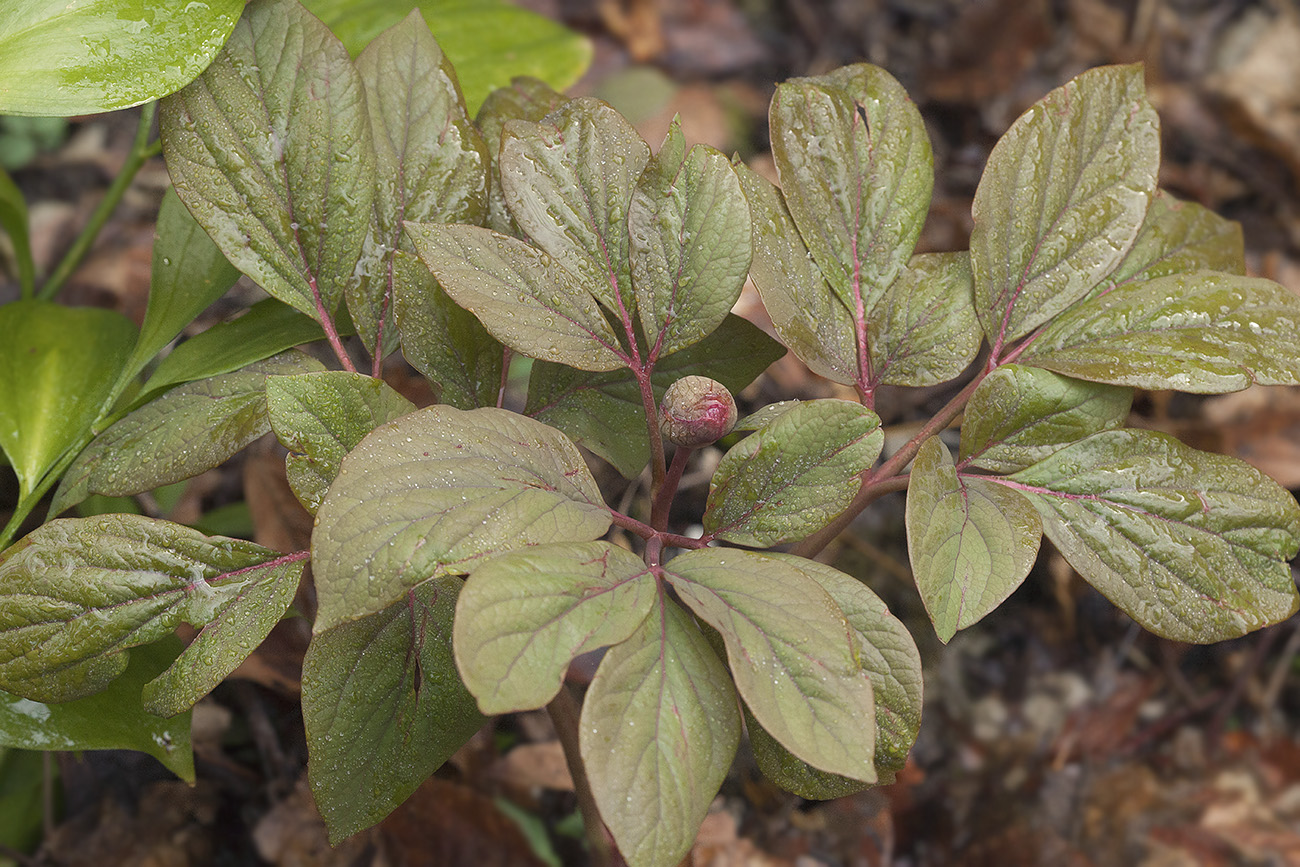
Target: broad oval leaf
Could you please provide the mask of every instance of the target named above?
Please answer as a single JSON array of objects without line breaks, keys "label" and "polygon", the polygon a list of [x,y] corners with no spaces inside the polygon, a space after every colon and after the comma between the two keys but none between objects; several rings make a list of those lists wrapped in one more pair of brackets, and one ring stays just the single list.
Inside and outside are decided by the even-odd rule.
[{"label": "broad oval leaf", "polygon": [[822,527],[849,506],[861,485],[861,474],[872,467],[884,444],[879,419],[874,412],[848,400],[825,399],[802,402],[729,450],[712,478],[703,524],[707,536],[740,544],[766,546],[802,539]]},{"label": "broad oval leaf", "polygon": [[1288,561],[1300,551],[1300,507],[1288,492],[1241,460],[1194,450],[1163,434],[1130,429],[1097,433],[1004,480],[1031,501],[1041,514],[1046,534],[1080,575],[1148,630],[1177,641],[1207,643],[1231,638],[1290,616],[1298,607],[1297,593]]},{"label": "broad oval leaf", "polygon": [[131,495],[190,478],[220,464],[270,430],[265,391],[268,377],[322,370],[322,365],[308,355],[294,351],[254,364],[239,371],[183,385],[121,418],[93,440],[68,469],[51,506],[53,515],[83,500],[88,494]]},{"label": "broad oval leaf", "polygon": [[1059,449],[1100,431],[1121,427],[1128,418],[1133,396],[1131,389],[1088,382],[1059,375],[1047,370],[1015,364],[1005,364],[989,374],[972,395],[965,411],[961,433],[960,458],[962,463],[1001,473],[1015,472],[1046,458]]},{"label": "broad oval leaf", "polygon": [[9,3],[0,12],[0,114],[37,115],[63,117],[122,109],[161,97],[187,84],[210,63],[237,23],[244,6],[243,0],[206,0],[194,3],[178,3],[173,0],[137,0],[127,3],[106,3],[93,0],[25,0]]},{"label": "broad oval leaf", "polygon": [[544,81],[526,76],[516,76],[505,86],[499,87],[490,93],[479,108],[475,120],[484,138],[491,161],[487,226],[503,234],[518,236],[524,236],[509,212],[501,186],[499,162],[500,146],[506,122],[513,119],[540,121],[566,101],[567,97],[553,89]]},{"label": "broad oval leaf", "polygon": [[1154,190],[1159,156],[1158,118],[1145,96],[1141,65],[1093,68],[1045,96],[1017,120],[992,150],[972,204],[973,226],[970,245],[977,315],[996,354],[1086,295],[1123,261],[1139,232]]},{"label": "broad oval leaf", "polygon": [[802,240],[780,192],[772,184],[744,165],[736,165],[735,169],[749,201],[752,215],[753,257],[751,275],[779,339],[815,373],[840,384],[868,386],[865,356],[860,359],[855,321],[850,310],[830,288]]},{"label": "broad oval leaf", "polygon": [[72,701],[47,704],[0,692],[0,744],[29,750],[68,751],[107,749],[132,749],[152,755],[177,776],[193,785],[195,778],[191,736],[191,715],[187,712],[166,720],[150,713],[142,706],[141,691],[144,684],[165,669],[182,649],[179,639],[169,635],[154,643],[134,649],[124,674],[99,693]]},{"label": "broad oval leaf", "polygon": [[258,566],[279,557],[275,552],[241,540],[207,536],[185,526],[122,514],[76,519],[60,519],[44,524],[0,555],[0,688],[37,701],[66,701],[98,692],[126,669],[128,647],[157,641],[183,622],[202,627],[258,580]]},{"label": "broad oval leaf", "polygon": [[922,253],[912,258],[886,290],[868,318],[866,334],[871,358],[871,385],[878,383],[919,387],[939,384],[955,378],[973,361],[980,345],[980,337],[972,300],[972,280],[968,253]]},{"label": "broad oval leaf", "polygon": [[496,339],[529,356],[591,371],[608,371],[624,366],[628,363],[613,329],[591,293],[590,288],[546,253],[524,242],[478,227],[409,223],[405,226],[419,256],[452,299],[476,316]]},{"label": "broad oval leaf", "polygon": [[21,494],[29,494],[66,451],[85,439],[103,410],[136,339],[135,327],[122,315],[98,308],[72,308],[41,301],[23,300],[0,306],[0,446],[18,477]]},{"label": "broad oval leaf", "polygon": [[1241,390],[1253,384],[1300,384],[1300,296],[1272,281],[1213,272],[1196,272],[1159,277],[1145,282],[1123,284],[1105,294],[1077,306],[1052,322],[1019,360],[1080,379],[1151,389],[1171,389],[1199,393],[1221,393]]},{"label": "broad oval leaf", "polygon": [[386,608],[415,586],[434,576],[469,572],[486,557],[523,546],[555,541],[580,542],[598,538],[609,528],[610,518],[598,489],[577,448],[559,431],[520,415],[491,407],[466,411],[435,405],[377,427],[346,458],[318,513],[311,549],[319,606],[315,628],[317,632]]},{"label": "broad oval leaf", "polygon": [[288,481],[298,499],[313,514],[317,511],[327,489],[336,476],[343,458],[374,428],[414,410],[415,406],[381,380],[348,371],[323,371],[315,373],[269,377],[265,385],[269,423],[280,441],[291,453],[285,458]]},{"label": "broad oval leaf", "polygon": [[958,473],[944,443],[932,436],[919,448],[910,477],[906,508],[908,551],[916,585],[939,638],[946,644],[957,631],[973,624],[995,609],[1022,583],[1036,559],[1043,532],[1041,520],[1033,505],[1016,491],[981,477]]},{"label": "broad oval leaf", "polygon": [[1142,227],[1132,247],[1101,288],[1108,289],[1111,285],[1146,280],[1165,275],[1200,270],[1220,271],[1244,276],[1246,272],[1243,231],[1240,224],[1226,219],[1196,203],[1181,201],[1158,189],[1149,206]]},{"label": "broad oval leaf", "polygon": [[779,85],[769,110],[773,153],[788,208],[813,258],[845,306],[862,321],[911,255],[928,211],[933,185],[933,159],[924,121],[901,85],[882,68],[863,63],[841,68],[821,77],[791,79]]},{"label": "broad oval leaf", "polygon": [[875,719],[872,685],[862,672],[857,635],[840,607],[818,583],[782,557],[737,550],[701,549],[686,552],[672,559],[664,573],[687,607],[722,635],[736,688],[763,727],[798,758],[819,769],[866,782],[874,782]]},{"label": "broad oval leaf", "polygon": [[685,154],[680,128],[675,122],[660,153],[653,157],[637,185],[628,216],[632,274],[642,329],[655,359],[697,343],[719,327],[738,299],[751,263],[750,216],[747,202],[728,159],[716,150],[698,144]]},{"label": "broad oval leaf", "polygon": [[579,544],[547,545],[512,551],[492,559],[472,572],[458,601],[454,632],[455,657],[466,684],[486,715],[541,707],[557,695],[570,662],[579,654],[623,641],[645,620],[657,597],[657,584],[647,566],[636,556],[604,541]]},{"label": "broad oval leaf", "polygon": [[277,298],[318,319],[334,313],[355,270],[369,223],[374,189],[375,160],[362,82],[341,42],[297,2],[252,0],[221,53],[196,81],[161,102],[160,130],[169,170],[180,197],[232,264]]},{"label": "broad oval leaf", "polygon": [[378,612],[314,635],[303,662],[302,703],[308,748],[308,775],[313,795],[335,843],[380,821],[402,802],[479,729],[484,721],[457,675],[451,651],[451,627],[460,579],[445,577],[416,586],[405,598]]},{"label": "broad oval leaf", "polygon": [[609,648],[584,698],[579,737],[583,762],[599,812],[631,867],[677,864],[689,850],[735,756],[740,736],[740,715],[730,675],[699,628],[677,604],[664,599],[628,639]]}]

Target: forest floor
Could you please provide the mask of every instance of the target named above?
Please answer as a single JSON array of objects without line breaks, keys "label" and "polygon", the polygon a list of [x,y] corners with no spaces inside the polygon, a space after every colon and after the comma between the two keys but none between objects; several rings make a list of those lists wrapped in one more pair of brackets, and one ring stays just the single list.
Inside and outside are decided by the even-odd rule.
[{"label": "forest floor", "polygon": [[[830,552],[839,567],[866,580],[912,630],[924,658],[926,701],[919,741],[895,783],[835,801],[805,802],[768,784],[742,752],[685,863],[697,867],[1029,865],[1182,867],[1186,865],[1300,865],[1300,617],[1227,644],[1199,648],[1159,639],[1141,630],[1086,585],[1049,549],[1010,601],[945,646],[938,642],[912,585],[903,541],[901,494],[880,501]],[[676,115],[689,142],[706,141],[772,177],[765,111],[776,81],[864,60],[884,66],[904,84],[928,123],[936,158],[935,199],[920,249],[957,251],[968,243],[971,198],[993,142],[1030,103],[1090,66],[1142,61],[1163,128],[1161,187],[1244,224],[1249,269],[1300,292],[1300,14],[1292,3],[1217,0],[528,0],[525,4],[591,36],[596,62],[574,91],[610,100],[656,146]],[[187,787],[144,756],[113,753],[59,757],[65,806],[36,863],[74,865],[515,865],[584,863],[571,783],[546,715],[525,713],[495,721],[382,825],[331,849],[307,789],[298,678],[306,634],[302,622],[288,622],[194,714],[199,785]],[[1254,389],[1212,398],[1140,393],[1131,424],[1172,433],[1191,445],[1244,458],[1294,490],[1300,489],[1300,388]],[[126,155],[136,118],[128,114],[74,122],[68,141],[14,174],[31,201],[37,261],[50,262],[65,248]],[[139,319],[147,297],[153,216],[168,179],[157,160],[147,167],[62,300],[113,307]],[[305,548],[311,522],[283,485],[283,461],[274,443],[261,443],[236,463],[195,480],[170,515],[181,520],[242,495],[256,540],[287,551]],[[765,401],[834,391],[787,358],[742,398]],[[885,425],[906,429],[937,395],[899,392],[880,399]]]}]

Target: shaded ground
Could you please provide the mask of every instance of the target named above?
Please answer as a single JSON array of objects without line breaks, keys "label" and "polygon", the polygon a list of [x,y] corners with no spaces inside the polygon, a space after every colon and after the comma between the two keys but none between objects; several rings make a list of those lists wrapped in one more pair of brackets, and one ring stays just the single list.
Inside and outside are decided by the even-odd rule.
[{"label": "shaded ground", "polygon": [[[840,567],[867,580],[913,630],[926,663],[926,709],[920,740],[898,783],[834,802],[806,803],[773,788],[741,757],[687,861],[693,865],[1300,865],[1300,679],[1294,673],[1300,620],[1209,649],[1173,644],[1142,632],[1080,581],[1059,556],[1046,551],[1023,588],[993,615],[941,648],[912,589],[902,542],[902,498],[879,502],[833,552]],[[1164,129],[1163,187],[1244,223],[1251,270],[1300,290],[1300,17],[1289,4],[1195,0],[976,0],[661,0],[530,0],[529,5],[592,35],[598,61],[578,89],[613,101],[656,144],[676,113],[688,138],[737,152],[769,174],[765,111],[775,81],[864,59],[886,66],[907,87],[928,121],[937,159],[935,205],[921,242],[925,250],[961,249],[967,241],[970,199],[993,141],[1029,103],[1090,65],[1143,60]],[[303,781],[305,750],[295,692],[306,626],[286,622],[242,670],[195,711],[200,785],[188,789],[145,758],[116,754],[61,757],[68,816],[47,841],[44,858],[60,865],[345,864],[542,864],[524,830],[541,830],[562,863],[583,863],[570,783],[545,716],[508,717],[480,735],[381,828],[329,850]],[[1300,389],[1271,389],[1210,398],[1140,395],[1133,424],[1170,431],[1194,446],[1245,457],[1293,489],[1300,488]],[[32,201],[36,256],[48,264],[67,246],[124,155],[135,124],[129,115],[77,123],[67,144],[14,175]],[[160,163],[146,172],[63,298],[142,315],[147,291],[152,217],[168,179]],[[243,484],[258,542],[287,550],[303,548],[311,525],[282,484],[282,457],[266,442],[237,464],[195,480],[171,516],[184,520],[235,496]],[[795,363],[780,363],[747,398],[763,401],[830,390]],[[942,395],[921,392],[882,397],[882,416],[901,430]]]}]

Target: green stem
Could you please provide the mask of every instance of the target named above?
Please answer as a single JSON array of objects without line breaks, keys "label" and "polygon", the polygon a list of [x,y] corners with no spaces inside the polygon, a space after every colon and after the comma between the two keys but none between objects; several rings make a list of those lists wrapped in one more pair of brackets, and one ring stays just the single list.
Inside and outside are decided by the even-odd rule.
[{"label": "green stem", "polygon": [[150,158],[161,152],[160,142],[149,144],[149,137],[157,106],[156,101],[144,105],[133,145],[126,162],[95,209],[82,231],[38,293],[37,297],[43,300],[51,300],[64,285],[89,252],[95,240],[125,194],[139,171]]}]

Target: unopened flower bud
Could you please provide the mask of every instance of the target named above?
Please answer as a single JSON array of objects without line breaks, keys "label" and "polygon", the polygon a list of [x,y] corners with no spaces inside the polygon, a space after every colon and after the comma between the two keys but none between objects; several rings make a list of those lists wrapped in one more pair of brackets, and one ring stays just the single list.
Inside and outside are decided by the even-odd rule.
[{"label": "unopened flower bud", "polygon": [[666,440],[678,446],[696,448],[712,444],[733,429],[737,421],[737,409],[731,394],[722,384],[710,378],[699,376],[687,376],[675,382],[667,389],[660,410],[660,430]]}]

